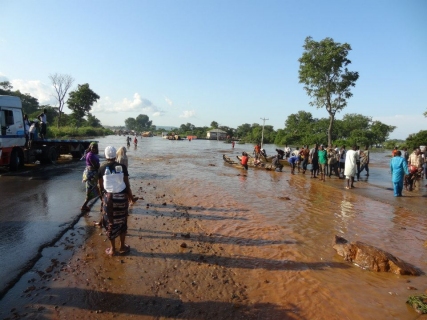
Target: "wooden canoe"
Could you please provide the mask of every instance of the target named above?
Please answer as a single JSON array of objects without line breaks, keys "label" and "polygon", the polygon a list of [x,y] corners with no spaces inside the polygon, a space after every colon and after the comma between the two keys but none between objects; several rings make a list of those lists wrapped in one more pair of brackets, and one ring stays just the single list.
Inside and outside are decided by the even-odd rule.
[{"label": "wooden canoe", "polygon": [[[271,171],[275,171],[276,167],[270,163],[261,162],[259,165],[255,165],[254,162],[255,158],[250,157],[248,162],[248,166],[249,168],[260,169]],[[238,155],[236,159],[238,159],[239,161],[236,161],[227,156],[223,154],[223,159],[226,163],[235,167],[236,168],[240,169],[244,169],[244,168],[240,163],[240,158],[241,159]]]}]

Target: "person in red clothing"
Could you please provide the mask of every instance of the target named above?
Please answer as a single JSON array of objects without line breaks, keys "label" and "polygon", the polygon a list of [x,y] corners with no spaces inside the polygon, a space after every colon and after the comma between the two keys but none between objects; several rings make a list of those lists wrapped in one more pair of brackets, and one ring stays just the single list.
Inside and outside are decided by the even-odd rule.
[{"label": "person in red clothing", "polygon": [[255,159],[258,159],[260,155],[261,150],[261,146],[260,143],[257,143],[254,148],[254,153]]},{"label": "person in red clothing", "polygon": [[396,157],[395,156],[398,150],[398,147],[397,146],[393,148],[395,149],[392,150],[392,157]]},{"label": "person in red clothing", "polygon": [[244,170],[248,170],[248,156],[246,152],[242,152],[242,154],[241,158],[237,157],[240,161],[241,165],[246,169]]}]

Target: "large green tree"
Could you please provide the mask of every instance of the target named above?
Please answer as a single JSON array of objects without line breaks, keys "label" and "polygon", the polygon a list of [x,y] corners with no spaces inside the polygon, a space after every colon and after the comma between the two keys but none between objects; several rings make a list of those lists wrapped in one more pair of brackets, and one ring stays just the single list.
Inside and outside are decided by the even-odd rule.
[{"label": "large green tree", "polygon": [[195,127],[193,124],[189,123],[185,124],[181,124],[180,129],[179,127],[179,132],[182,134],[186,134],[191,132]]},{"label": "large green tree", "polygon": [[87,117],[86,123],[88,126],[93,127],[102,127],[101,122],[100,120],[90,113],[88,113],[86,119]]},{"label": "large green tree", "polygon": [[325,123],[325,119],[315,119],[310,112],[302,111],[298,111],[298,113],[289,115],[285,123],[285,127],[283,130],[279,130],[275,142],[277,144],[300,145],[310,145],[316,143],[325,143],[328,124]]},{"label": "large green tree", "polygon": [[136,126],[136,122],[135,118],[130,117],[125,120],[125,126],[127,130],[135,130]]},{"label": "large green tree", "polygon": [[373,138],[371,142],[370,141],[370,145],[377,144],[381,144],[388,139],[390,133],[394,131],[395,128],[396,130],[396,126],[393,126],[385,124],[379,121],[373,121],[370,126],[370,130],[372,133]]},{"label": "large green tree", "polygon": [[139,114],[136,118],[127,118],[125,121],[125,127],[129,130],[133,130],[139,132],[151,130],[155,129],[156,128],[152,125],[152,121],[150,121],[148,116],[143,114]]},{"label": "large green tree", "polygon": [[304,88],[308,95],[312,100],[309,105],[319,108],[325,108],[329,115],[328,140],[328,144],[332,144],[332,132],[336,113],[339,112],[346,107],[347,101],[352,95],[350,88],[354,87],[359,76],[358,72],[349,71],[347,67],[352,62],[346,57],[351,49],[350,45],[346,43],[343,44],[334,42],[332,38],[326,38],[318,42],[313,40],[312,37],[307,37],[303,46],[304,52],[299,60],[300,64],[299,71],[299,82],[304,84]]},{"label": "large green tree", "polygon": [[426,145],[427,137],[427,130],[422,130],[417,133],[411,134],[410,134],[406,140],[406,143],[407,147],[411,150],[418,148],[423,145]]},{"label": "large green tree", "polygon": [[237,127],[236,132],[236,137],[240,138],[244,138],[246,136],[251,132],[251,125],[247,123],[246,123]]},{"label": "large green tree", "polygon": [[372,121],[371,117],[366,116],[359,114],[345,114],[342,120],[336,121],[339,123],[338,128],[340,143],[345,143],[348,145],[356,144],[362,146],[368,146],[381,144],[388,139],[389,134],[397,127],[385,124],[379,121]]},{"label": "large green tree", "polygon": [[10,94],[13,87],[9,81],[4,81],[0,82],[0,94],[3,95],[8,95]]},{"label": "large green tree", "polygon": [[210,125],[212,127],[210,128],[217,129],[218,129],[219,124],[217,123],[219,122],[213,121],[212,121]]},{"label": "large green tree", "polygon": [[68,108],[73,111],[74,116],[76,120],[80,120],[86,115],[90,113],[92,106],[100,97],[94,91],[90,89],[89,84],[85,83],[87,84],[79,85],[78,86],[77,90],[70,92],[69,97],[67,101]]}]

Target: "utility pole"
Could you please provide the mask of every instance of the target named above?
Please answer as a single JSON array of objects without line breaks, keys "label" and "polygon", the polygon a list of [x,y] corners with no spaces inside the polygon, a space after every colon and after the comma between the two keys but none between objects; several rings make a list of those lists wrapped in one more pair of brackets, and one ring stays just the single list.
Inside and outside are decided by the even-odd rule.
[{"label": "utility pole", "polygon": [[265,121],[270,119],[262,118],[261,118],[259,119],[263,120],[262,132],[261,147],[262,149],[263,145],[263,136]]}]

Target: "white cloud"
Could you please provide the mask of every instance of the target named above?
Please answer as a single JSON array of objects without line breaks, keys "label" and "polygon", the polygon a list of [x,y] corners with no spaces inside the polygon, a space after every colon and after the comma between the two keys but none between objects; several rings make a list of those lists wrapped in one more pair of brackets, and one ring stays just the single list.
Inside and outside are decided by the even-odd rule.
[{"label": "white cloud", "polygon": [[13,91],[18,90],[24,94],[29,94],[34,97],[38,99],[38,100],[41,105],[45,104],[56,105],[57,102],[54,95],[54,90],[52,86],[48,84],[43,83],[39,80],[29,80],[17,79],[9,80],[7,76],[0,72],[0,81],[9,81],[13,88],[12,89]]},{"label": "white cloud", "polygon": [[5,74],[4,75],[1,71],[0,73],[0,82],[7,81],[8,81],[8,79]]},{"label": "white cloud", "polygon": [[191,118],[195,116],[196,114],[197,113],[193,110],[185,110],[180,116],[179,114],[179,118]]},{"label": "white cloud", "polygon": [[173,101],[167,97],[165,95],[164,98],[165,100],[169,106],[173,106]]},{"label": "white cloud", "polygon": [[141,97],[139,93],[135,93],[131,99],[125,98],[121,101],[115,103],[109,96],[99,99],[97,103],[93,106],[92,111],[95,113],[110,113],[129,112],[151,114],[157,116],[161,116],[164,112],[154,105],[150,100]]}]

